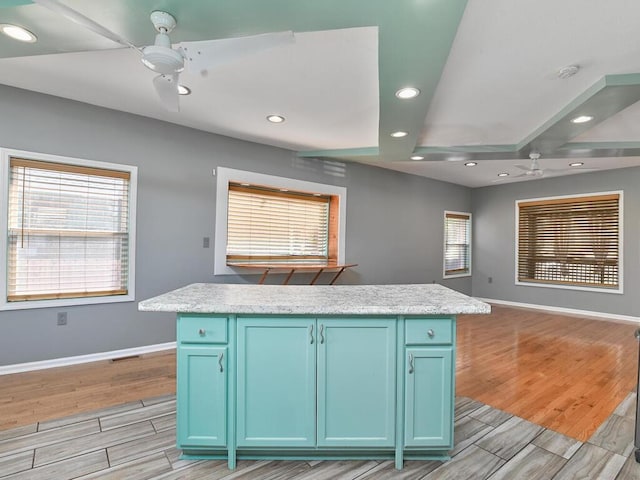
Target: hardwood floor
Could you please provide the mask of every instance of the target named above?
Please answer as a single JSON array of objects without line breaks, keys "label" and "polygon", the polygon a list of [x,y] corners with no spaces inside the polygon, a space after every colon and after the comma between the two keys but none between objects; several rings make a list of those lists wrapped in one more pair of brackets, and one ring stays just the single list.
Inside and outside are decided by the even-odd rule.
[{"label": "hardwood floor", "polygon": [[113,361],[101,361],[78,365],[0,376],[0,430],[7,429],[97,409],[161,395],[175,393],[175,351],[171,351]]},{"label": "hardwood floor", "polygon": [[469,397],[582,441],[588,439],[637,384],[638,343],[633,335],[638,325],[621,323],[544,313],[539,311],[493,306],[492,315],[460,316],[458,320],[457,395]]},{"label": "hardwood floor", "polygon": [[[590,437],[636,385],[638,344],[632,335],[638,325],[608,322],[521,309],[494,306],[492,315],[459,316],[458,328],[457,395],[468,397],[582,441]],[[0,430],[8,429],[165,394],[175,393],[175,354],[171,352],[111,362],[102,362],[9,375],[0,376]]]}]

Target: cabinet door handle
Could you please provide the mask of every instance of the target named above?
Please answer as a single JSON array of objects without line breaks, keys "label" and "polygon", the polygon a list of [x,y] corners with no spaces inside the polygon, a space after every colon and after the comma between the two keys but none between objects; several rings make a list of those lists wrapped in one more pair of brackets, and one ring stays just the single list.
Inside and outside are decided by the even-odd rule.
[{"label": "cabinet door handle", "polygon": [[220,372],[222,372],[224,371],[222,363],[224,357],[224,353],[221,353],[219,357],[219,361],[218,362],[220,370]]},{"label": "cabinet door handle", "polygon": [[309,328],[310,342],[310,344],[312,344],[314,343],[313,330],[313,324],[311,324]]},{"label": "cabinet door handle", "polygon": [[324,335],[324,326],[325,325],[321,324],[320,329],[320,335],[321,339],[320,343],[323,344],[324,344],[325,340]]},{"label": "cabinet door handle", "polygon": [[408,372],[409,374],[413,374],[414,372],[414,359],[413,354],[409,354],[409,368]]}]

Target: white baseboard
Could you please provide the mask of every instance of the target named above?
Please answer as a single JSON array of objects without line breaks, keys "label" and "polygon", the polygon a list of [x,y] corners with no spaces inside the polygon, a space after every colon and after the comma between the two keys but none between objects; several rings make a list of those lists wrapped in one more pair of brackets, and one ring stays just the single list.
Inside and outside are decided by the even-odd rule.
[{"label": "white baseboard", "polygon": [[121,358],[174,349],[176,348],[176,342],[167,342],[167,343],[143,346],[111,351],[68,357],[3,366],[0,366],[0,376],[10,374],[38,370],[59,367],[91,362]]},{"label": "white baseboard", "polygon": [[636,323],[640,324],[640,317],[608,313],[582,310],[560,307],[524,303],[501,300],[482,298],[478,298],[482,301],[493,304],[525,308],[540,310],[544,311],[569,314],[595,318],[596,319],[622,321]]}]

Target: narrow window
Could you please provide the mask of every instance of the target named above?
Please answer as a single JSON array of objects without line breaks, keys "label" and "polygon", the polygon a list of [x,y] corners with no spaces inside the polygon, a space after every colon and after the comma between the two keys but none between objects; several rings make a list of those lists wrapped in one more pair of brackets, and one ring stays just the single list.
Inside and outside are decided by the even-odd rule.
[{"label": "narrow window", "polygon": [[131,169],[115,170],[91,166],[44,161],[10,156],[9,161],[9,179],[7,229],[7,270],[6,299],[9,303],[47,300],[115,296],[126,296],[130,293],[131,225],[130,199]]},{"label": "narrow window", "polygon": [[471,275],[471,214],[467,213],[455,212],[446,211],[444,219],[444,278],[452,277],[467,276]]},{"label": "narrow window", "polygon": [[621,216],[620,212],[621,192],[564,197],[556,197],[517,202],[518,225],[517,268],[517,282],[564,286],[619,290],[621,286],[620,269],[621,243]]}]

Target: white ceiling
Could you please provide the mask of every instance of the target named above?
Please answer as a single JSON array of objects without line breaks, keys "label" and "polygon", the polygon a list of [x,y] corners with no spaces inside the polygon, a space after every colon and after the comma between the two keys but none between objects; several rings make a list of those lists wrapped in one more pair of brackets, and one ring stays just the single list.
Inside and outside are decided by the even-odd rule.
[{"label": "white ceiling", "polygon": [[[181,98],[180,113],[167,112],[160,104],[150,83],[156,74],[143,67],[134,49],[113,49],[114,44],[76,26],[62,28],[69,21],[27,1],[15,1],[15,8],[0,8],[0,24],[18,17],[24,26],[56,22],[58,38],[50,41],[53,52],[70,50],[75,37],[87,52],[7,55],[11,39],[0,39],[0,83],[155,118],[211,132],[299,151],[325,151],[327,157],[342,158],[335,150],[376,149],[383,135],[381,126],[381,79],[385,78],[379,36],[402,32],[403,25],[384,30],[375,25],[344,25],[339,28],[325,29],[296,31],[293,44],[250,55],[210,71],[206,76],[183,73],[179,81],[192,89],[192,95]],[[640,2],[636,0],[468,0],[432,99],[427,98],[425,115],[418,119],[415,148],[452,153],[446,161],[411,161],[404,158],[361,157],[365,163],[472,187],[530,180],[516,165],[529,165],[524,149],[493,158],[482,157],[475,168],[464,167],[464,161],[492,146],[518,145],[607,75],[640,74]],[[586,146],[584,157],[577,149],[570,158],[544,154],[540,162],[545,177],[640,165],[640,157],[629,154],[640,147],[640,102],[605,119],[596,118],[592,127],[569,140]],[[67,4],[122,35],[127,35],[125,19],[121,31],[113,13],[102,13],[108,0],[63,0]],[[619,157],[594,157],[593,148],[618,143]],[[558,79],[557,69],[572,64],[581,66],[579,72],[569,79]],[[155,32],[147,17],[138,21],[149,44]],[[264,119],[270,112],[285,115],[287,122],[275,126]],[[430,59],[430,44],[415,43],[414,47]],[[163,7],[168,2],[145,0],[147,10]],[[117,18],[127,15],[127,0],[120,0]],[[175,34],[188,27],[177,13],[178,24]],[[568,168],[568,162],[582,159],[584,167]],[[511,176],[496,183],[498,172],[508,172]],[[140,3],[128,13],[140,16]],[[407,62],[408,79],[416,61]],[[417,2],[402,2],[401,9]],[[203,2],[194,2],[194,8],[202,8]],[[344,158],[359,159],[348,153]]]}]

